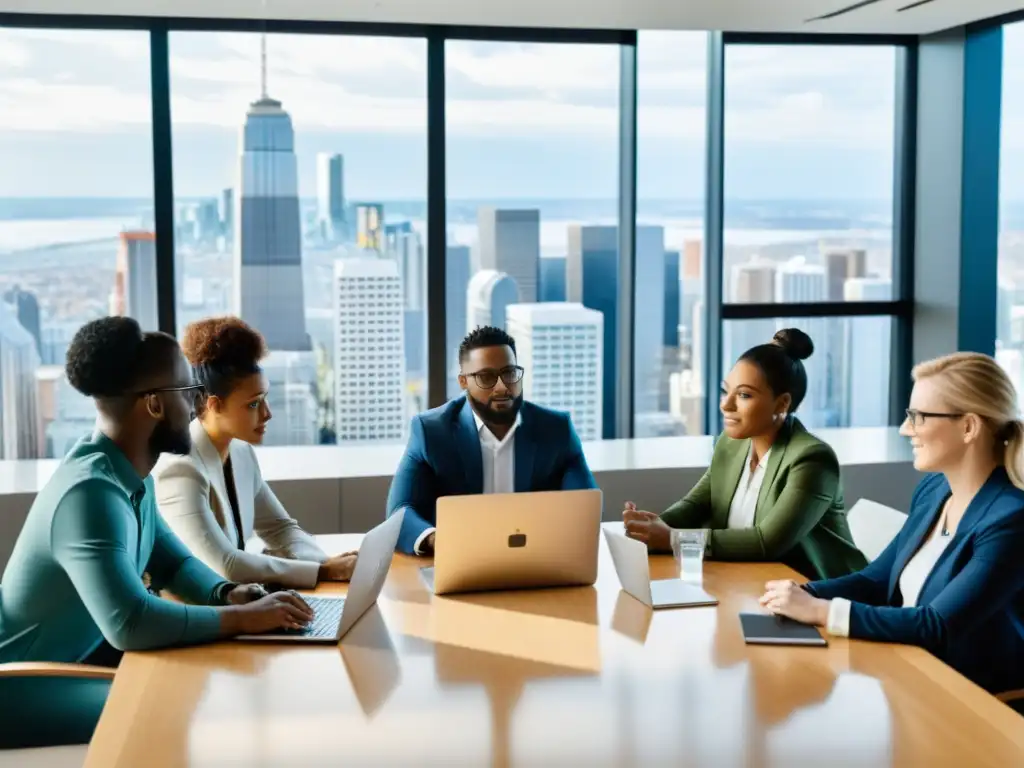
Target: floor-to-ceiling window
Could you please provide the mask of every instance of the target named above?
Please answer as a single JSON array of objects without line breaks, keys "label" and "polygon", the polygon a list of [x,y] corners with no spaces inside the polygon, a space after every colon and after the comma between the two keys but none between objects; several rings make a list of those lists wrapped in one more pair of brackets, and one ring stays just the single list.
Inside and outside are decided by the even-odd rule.
[{"label": "floor-to-ceiling window", "polygon": [[133,315],[146,330],[156,330],[156,262],[153,204],[149,34],[143,31],[0,29],[0,460],[59,457],[92,427],[96,416],[91,401],[72,389],[64,374],[65,355],[74,333],[83,323],[112,313]]},{"label": "floor-to-ceiling window", "polygon": [[264,362],[272,414],[265,441],[267,445],[374,444],[403,442],[411,415],[426,408],[426,40],[410,38],[181,31],[169,35],[175,200],[176,316],[178,328],[208,315],[236,314],[264,334],[270,353]]},{"label": "floor-to-ceiling window", "polygon": [[1003,82],[1000,169],[1000,192],[996,356],[1019,390],[1024,383],[1024,21],[1003,27]]},{"label": "floor-to-ceiling window", "polygon": [[634,436],[641,437],[703,434],[705,398],[702,361],[705,306],[703,299],[704,271],[704,213],[708,34],[694,31],[641,31],[637,38],[637,233],[636,238],[634,354]]},{"label": "floor-to-ceiling window", "polygon": [[[723,304],[736,310],[723,323],[721,352],[723,375],[750,346],[770,342],[779,329],[799,328],[811,337],[815,351],[805,362],[809,381],[807,396],[798,413],[808,426],[876,426],[890,422],[891,316],[809,316],[792,305],[886,302],[894,299],[894,179],[897,49],[893,46],[736,44],[725,46],[724,87],[724,219],[722,276]],[[755,312],[738,305],[761,305]]]},{"label": "floor-to-ceiling window", "polygon": [[519,363],[525,370],[523,389],[526,399],[570,413],[583,441],[615,436],[615,413],[618,246],[619,98],[620,47],[614,44],[497,42],[453,40],[445,44],[447,193],[447,347],[448,395],[458,394],[458,345],[469,329],[489,325],[505,328],[516,340]]}]

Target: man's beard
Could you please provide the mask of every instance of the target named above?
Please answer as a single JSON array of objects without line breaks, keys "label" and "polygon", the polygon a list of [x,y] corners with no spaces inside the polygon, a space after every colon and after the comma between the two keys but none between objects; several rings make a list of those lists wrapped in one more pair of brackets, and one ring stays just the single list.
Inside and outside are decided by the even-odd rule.
[{"label": "man's beard", "polygon": [[155,458],[164,453],[183,456],[189,455],[192,447],[191,435],[188,426],[181,430],[177,430],[170,426],[166,420],[160,420],[154,429],[149,441],[150,452]]},{"label": "man's beard", "polygon": [[477,400],[467,391],[467,396],[472,406],[476,412],[485,423],[497,426],[508,426],[515,422],[523,403],[524,396],[521,394],[513,399],[511,408],[496,409],[488,403]]}]

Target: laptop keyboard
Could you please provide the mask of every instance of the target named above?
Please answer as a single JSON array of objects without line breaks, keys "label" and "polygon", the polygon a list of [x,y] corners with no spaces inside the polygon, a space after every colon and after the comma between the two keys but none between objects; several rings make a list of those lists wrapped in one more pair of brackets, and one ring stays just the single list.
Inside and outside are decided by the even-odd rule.
[{"label": "laptop keyboard", "polygon": [[314,619],[305,629],[290,629],[282,630],[280,634],[318,638],[334,638],[337,634],[345,599],[327,599],[304,595],[303,598],[314,612]]}]

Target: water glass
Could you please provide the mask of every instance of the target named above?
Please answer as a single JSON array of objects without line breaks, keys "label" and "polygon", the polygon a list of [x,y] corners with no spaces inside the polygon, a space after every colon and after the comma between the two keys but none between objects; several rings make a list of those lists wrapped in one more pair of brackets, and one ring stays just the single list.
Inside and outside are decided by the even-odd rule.
[{"label": "water glass", "polygon": [[703,576],[703,563],[706,541],[706,531],[697,529],[695,530],[673,530],[671,536],[672,549],[679,571],[679,577],[686,581],[701,583]]}]

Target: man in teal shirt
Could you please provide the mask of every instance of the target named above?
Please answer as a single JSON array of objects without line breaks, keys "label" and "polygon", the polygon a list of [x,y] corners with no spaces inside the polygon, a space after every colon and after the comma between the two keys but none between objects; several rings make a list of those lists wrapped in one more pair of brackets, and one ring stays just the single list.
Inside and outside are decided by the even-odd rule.
[{"label": "man in teal shirt", "polygon": [[[189,425],[198,388],[176,341],[169,335],[143,332],[131,318],[110,317],[87,324],[76,335],[68,351],[66,374],[71,385],[97,402],[97,433],[79,443],[67,456],[32,505],[0,584],[0,661],[115,662],[121,652],[211,641],[229,635],[303,626],[313,617],[307,605],[293,593],[266,594],[259,586],[228,583],[191,554],[167,527],[157,511],[150,472],[161,452],[187,455],[191,446]],[[169,602],[153,593],[165,588],[186,602]],[[144,585],[143,573],[149,574],[154,592]]]}]

